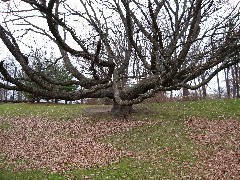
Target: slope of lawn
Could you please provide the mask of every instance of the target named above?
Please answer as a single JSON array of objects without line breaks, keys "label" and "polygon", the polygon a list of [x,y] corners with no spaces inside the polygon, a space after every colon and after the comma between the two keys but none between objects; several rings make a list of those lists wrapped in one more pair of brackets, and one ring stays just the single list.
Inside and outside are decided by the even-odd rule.
[{"label": "slope of lawn", "polygon": [[[208,147],[199,145],[187,136],[191,131],[186,125],[186,121],[190,117],[206,118],[212,120],[233,119],[240,120],[240,100],[230,99],[232,100],[207,100],[187,102],[173,102],[135,105],[135,112],[129,121],[136,121],[140,120],[148,122],[152,122],[143,126],[135,128],[129,131],[119,132],[101,138],[99,142],[106,143],[110,143],[116,148],[131,155],[122,158],[117,162],[104,166],[97,166],[89,168],[78,169],[60,173],[54,172],[48,172],[43,170],[27,171],[15,171],[10,167],[4,167],[5,162],[4,158],[0,156],[0,180],[16,179],[20,180],[31,179],[106,179],[188,179],[192,176],[192,167],[201,162],[198,156],[198,152],[205,151]],[[67,120],[80,116],[83,109],[88,106],[76,105],[63,105],[51,106],[23,104],[2,104],[0,107],[0,116],[13,116],[25,117],[30,115],[37,116],[41,116],[69,121]],[[94,113],[88,114],[91,126],[100,121],[106,120],[106,122],[117,121],[122,121],[113,119],[108,113]],[[5,121],[0,124],[0,130],[12,128]]]},{"label": "slope of lawn", "polygon": [[68,105],[51,103],[47,104],[48,103],[35,103],[37,104],[31,103],[9,103],[3,104],[5,103],[1,104],[0,105],[0,116],[9,117],[29,117],[33,116],[38,117],[46,117],[50,118],[66,120],[68,119],[72,119],[79,116],[84,108],[89,107],[86,105],[82,105],[76,104]]}]

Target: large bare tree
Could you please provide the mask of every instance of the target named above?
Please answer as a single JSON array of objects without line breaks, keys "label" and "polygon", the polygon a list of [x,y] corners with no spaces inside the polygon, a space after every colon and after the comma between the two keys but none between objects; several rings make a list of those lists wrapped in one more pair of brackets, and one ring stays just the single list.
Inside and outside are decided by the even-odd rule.
[{"label": "large bare tree", "polygon": [[[0,62],[1,79],[11,84],[1,82],[0,87],[14,90],[25,91],[42,97],[69,100],[76,100],[84,98],[102,98],[107,97],[114,100],[112,111],[115,116],[125,116],[131,113],[132,105],[138,103],[160,91],[175,90],[182,88],[195,89],[210,81],[218,72],[239,62],[240,38],[239,4],[232,5],[226,1],[202,0],[113,0],[106,1],[86,0],[69,1],[65,0],[21,0],[13,5],[6,11],[11,13],[4,16],[0,26],[0,38],[25,73],[27,77],[13,77],[4,65],[4,61]],[[48,45],[55,48],[50,48],[46,50],[55,52],[57,58],[51,63],[62,62],[69,73],[75,78],[71,80],[59,81],[50,78],[45,74],[31,68],[31,58],[27,49],[35,45],[40,47],[46,45],[46,38]],[[188,83],[200,76],[208,70],[206,77],[196,85],[192,86]],[[66,91],[60,87],[68,85],[78,86],[78,90]],[[25,81],[30,81],[36,84],[35,88],[29,87]]]}]

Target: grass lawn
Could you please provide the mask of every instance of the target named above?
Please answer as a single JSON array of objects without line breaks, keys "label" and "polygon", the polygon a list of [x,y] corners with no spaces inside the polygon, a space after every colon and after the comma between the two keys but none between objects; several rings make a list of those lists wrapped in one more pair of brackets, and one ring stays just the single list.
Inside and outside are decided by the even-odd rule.
[{"label": "grass lawn", "polygon": [[4,104],[0,104],[0,116],[9,117],[31,117],[29,116],[41,117],[54,118],[52,119],[65,120],[72,119],[79,116],[84,108],[88,107],[88,105],[79,105],[81,104],[73,105],[68,105],[49,103],[50,104],[44,103],[37,104],[29,103],[8,103]]},{"label": "grass lawn", "polygon": [[[142,120],[150,123],[143,126],[134,128],[130,131],[118,132],[99,138],[100,143],[111,143],[115,148],[125,152],[130,152],[134,156],[121,158],[118,162],[108,164],[109,165],[78,169],[59,173],[42,170],[28,171],[14,171],[12,167],[5,167],[6,160],[0,153],[0,179],[2,180],[49,179],[55,180],[66,179],[151,179],[187,179],[192,178],[192,167],[201,162],[201,158],[197,155],[199,152],[208,150],[208,146],[200,145],[193,140],[188,136],[191,131],[185,122],[190,117],[206,118],[210,120],[214,120],[231,119],[240,120],[240,100],[230,99],[232,100],[205,100],[189,102],[172,102],[153,104],[140,104],[135,106],[136,111],[130,119],[132,121]],[[16,117],[25,118],[30,116],[43,117],[47,117],[57,121],[61,120],[68,121],[78,117],[83,113],[83,109],[89,107],[85,105],[48,105],[20,104],[0,104],[0,116],[5,117]],[[105,122],[120,121],[113,119],[107,112],[90,115],[89,121],[92,126],[99,121],[107,120]],[[8,131],[12,126],[5,121],[0,121],[0,131]]]}]

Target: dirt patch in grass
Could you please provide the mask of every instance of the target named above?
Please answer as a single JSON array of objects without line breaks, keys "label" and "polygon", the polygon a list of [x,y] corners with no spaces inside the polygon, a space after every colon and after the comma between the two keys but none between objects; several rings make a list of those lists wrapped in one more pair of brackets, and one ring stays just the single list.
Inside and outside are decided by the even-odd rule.
[{"label": "dirt patch in grass", "polygon": [[106,113],[110,113],[112,107],[110,106],[98,106],[94,107],[91,107],[85,108],[84,113],[91,116],[93,114],[104,113],[108,114]]},{"label": "dirt patch in grass", "polygon": [[202,159],[202,162],[196,165],[196,166],[193,170],[193,175],[197,178],[201,177],[205,179],[240,179],[240,122],[236,120],[231,119],[217,120],[209,120],[197,118],[191,118],[187,121],[187,125],[194,131],[189,135],[193,139],[199,144],[206,147],[205,151],[198,152],[198,156]]},{"label": "dirt patch in grass", "polygon": [[105,165],[116,161],[125,156],[130,156],[132,152],[125,152],[115,148],[110,144],[99,143],[98,139],[118,132],[128,131],[135,127],[144,125],[147,122],[135,121],[134,122],[121,120],[111,121],[100,121],[93,124],[88,123],[88,117],[81,117],[73,120],[65,121],[59,121],[42,118],[38,118],[34,117],[30,118],[6,118],[0,117],[0,122],[7,122],[11,127],[11,128],[0,130],[0,155],[5,159],[4,166],[8,166],[13,167],[16,171],[25,170],[44,169],[48,171],[57,171],[61,172],[79,168]]}]

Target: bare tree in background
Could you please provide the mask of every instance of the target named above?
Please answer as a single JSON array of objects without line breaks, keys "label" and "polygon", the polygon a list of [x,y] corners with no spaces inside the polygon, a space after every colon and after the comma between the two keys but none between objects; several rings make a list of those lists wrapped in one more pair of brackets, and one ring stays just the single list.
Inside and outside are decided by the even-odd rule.
[{"label": "bare tree in background", "polygon": [[4,89],[0,88],[0,102],[2,102],[4,98]]},{"label": "bare tree in background", "polygon": [[[238,64],[234,64],[236,65],[232,66],[231,70],[232,74],[232,94],[233,98],[238,98],[240,97],[239,94],[239,69]],[[236,58],[235,56],[234,58]]]},{"label": "bare tree in background", "polygon": [[[133,104],[139,103],[160,91],[177,90],[182,88],[191,89],[196,89],[209,82],[218,72],[239,62],[239,59],[230,58],[240,53],[240,45],[239,6],[228,8],[226,1],[200,0],[161,1],[153,0],[144,1],[132,0],[111,0],[107,1],[85,0],[74,1],[58,0],[21,0],[19,5],[10,10],[11,14],[2,21],[0,27],[0,38],[27,76],[27,79],[12,76],[4,66],[4,61],[0,62],[1,79],[11,84],[0,83],[0,87],[15,90],[28,92],[42,97],[69,100],[76,100],[86,98],[102,98],[107,97],[114,100],[112,111],[114,115],[124,117],[131,113]],[[75,78],[71,80],[59,81],[51,79],[43,73],[37,72],[30,66],[29,51],[25,50],[36,42],[33,34],[47,40],[48,45],[54,42],[55,52],[59,51],[57,59],[62,61],[66,69]],[[208,69],[208,75],[196,85],[192,86],[188,83],[201,76]],[[78,90],[66,91],[60,87],[68,85],[78,86]],[[30,80],[36,84],[37,89],[30,87],[24,82]],[[194,52],[196,45],[199,50]],[[43,40],[37,43],[47,43]],[[231,27],[228,23],[231,19]]]},{"label": "bare tree in background", "polygon": [[229,98],[231,97],[231,88],[229,76],[229,68],[228,68],[224,70],[225,76],[226,90],[226,97]]},{"label": "bare tree in background", "polygon": [[240,72],[239,63],[237,64],[235,64],[235,76],[236,90],[236,98],[240,98]]},{"label": "bare tree in background", "polygon": [[217,80],[217,90],[218,98],[220,98],[221,100],[222,95],[220,83],[219,74],[218,72],[216,76]]}]

